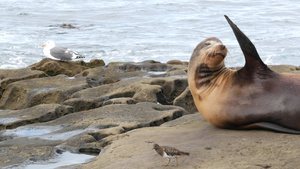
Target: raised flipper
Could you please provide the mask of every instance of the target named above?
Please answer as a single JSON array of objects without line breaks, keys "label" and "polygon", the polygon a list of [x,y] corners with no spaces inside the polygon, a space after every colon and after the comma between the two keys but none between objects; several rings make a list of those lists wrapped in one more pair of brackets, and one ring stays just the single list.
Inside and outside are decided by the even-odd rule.
[{"label": "raised flipper", "polygon": [[229,19],[230,18],[225,15],[224,15],[226,19],[231,27],[234,33],[242,51],[245,57],[246,62],[244,67],[239,71],[240,75],[244,76],[245,77],[252,77],[251,75],[259,73],[258,74],[263,77],[259,77],[261,78],[266,78],[264,77],[272,72],[265,64],[264,64],[259,55],[255,47],[248,37]]},{"label": "raised flipper", "polygon": [[256,122],[258,123],[254,123],[238,127],[237,129],[242,129],[246,130],[251,129],[262,129],[269,130],[277,132],[293,134],[300,134],[300,131],[287,128],[273,123],[265,122]]}]

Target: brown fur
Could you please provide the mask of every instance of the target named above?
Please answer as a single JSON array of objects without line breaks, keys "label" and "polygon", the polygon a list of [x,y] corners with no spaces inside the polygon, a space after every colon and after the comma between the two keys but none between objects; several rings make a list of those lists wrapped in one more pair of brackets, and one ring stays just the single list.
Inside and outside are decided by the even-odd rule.
[{"label": "brown fur", "polygon": [[224,59],[227,53],[227,48],[216,38],[207,38],[197,45],[190,59],[188,71],[188,78],[189,88],[192,94],[196,106],[198,110],[207,121],[216,126],[221,128],[242,129],[265,129],[296,134],[300,134],[300,79],[300,75],[285,74],[281,74],[271,71],[261,60],[252,42],[229,20],[229,22],[235,33],[245,56],[246,62],[244,67],[236,71],[226,68],[224,64]]}]

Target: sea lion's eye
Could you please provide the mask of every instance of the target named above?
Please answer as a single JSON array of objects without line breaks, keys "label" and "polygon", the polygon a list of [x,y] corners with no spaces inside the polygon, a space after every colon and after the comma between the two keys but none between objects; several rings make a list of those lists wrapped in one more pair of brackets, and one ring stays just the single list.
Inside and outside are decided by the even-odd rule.
[{"label": "sea lion's eye", "polygon": [[210,44],[211,43],[207,42],[203,45],[205,46],[209,46]]}]

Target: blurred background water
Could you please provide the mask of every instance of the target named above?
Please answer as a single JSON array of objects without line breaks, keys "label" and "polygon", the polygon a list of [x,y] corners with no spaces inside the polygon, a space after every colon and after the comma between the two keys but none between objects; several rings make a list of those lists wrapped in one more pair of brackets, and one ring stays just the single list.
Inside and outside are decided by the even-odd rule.
[{"label": "blurred background water", "polygon": [[[264,62],[268,64],[285,64],[300,65],[300,2],[296,0],[279,1],[275,0],[157,0],[134,1],[130,0],[115,1],[111,0],[84,0],[53,0],[49,1],[41,0],[0,0],[0,58],[0,69],[13,69],[26,67],[44,58],[41,45],[48,40],[54,40],[57,45],[67,47],[85,56],[85,62],[94,59],[102,59],[107,63],[114,61],[127,61],[136,62],[150,59],[163,62],[174,59],[188,61],[195,46],[204,39],[211,36],[219,37],[229,49],[229,53],[225,63],[229,66],[244,66],[244,59],[237,42],[223,15],[228,15],[253,42]],[[60,28],[61,24],[71,24],[77,28],[73,29]]]}]

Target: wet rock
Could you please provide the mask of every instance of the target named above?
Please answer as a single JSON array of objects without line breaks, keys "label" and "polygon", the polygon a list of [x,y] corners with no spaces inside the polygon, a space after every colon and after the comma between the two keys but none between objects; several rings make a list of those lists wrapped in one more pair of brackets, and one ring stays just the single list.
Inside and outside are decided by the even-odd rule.
[{"label": "wet rock", "polygon": [[[8,156],[11,158],[19,156],[14,160],[7,160],[2,163],[2,166],[13,164],[20,166],[30,159],[39,160],[42,155],[43,160],[53,157],[53,153],[58,146],[70,147],[74,147],[78,150],[84,151],[99,150],[103,147],[118,139],[118,135],[129,131],[135,129],[143,127],[158,126],[168,121],[170,121],[179,117],[186,113],[184,109],[174,106],[167,106],[151,103],[137,103],[139,104],[127,105],[118,104],[114,105],[110,105],[91,110],[68,114],[56,119],[47,122],[31,124],[13,129],[0,132],[0,137],[11,136],[11,137],[0,142],[0,151],[6,154],[9,150]],[[21,112],[14,111],[13,114],[21,114]],[[32,110],[33,108],[24,110],[24,112]],[[40,113],[44,113],[44,110],[40,108]],[[28,113],[24,115],[34,115],[29,113]],[[38,106],[34,108],[38,111]],[[5,155],[0,153],[0,157]]]},{"label": "wet rock", "polygon": [[[20,146],[16,146],[0,147],[0,151],[3,153],[0,153],[0,166],[1,168],[5,166],[7,167],[5,168],[20,168],[20,165],[21,164],[26,162],[29,163],[29,162],[42,161],[46,159],[49,159],[49,157],[53,157],[54,153],[53,152],[53,147],[51,146],[28,145],[22,145]],[[21,168],[25,168],[23,167],[21,167]]]},{"label": "wet rock", "polygon": [[57,103],[59,104],[68,99],[74,93],[87,87],[88,87],[85,78],[80,78],[70,79],[65,76],[57,76],[53,77],[49,77],[33,79],[20,81],[8,85],[0,101],[0,109],[11,109],[13,110],[18,109],[22,109],[33,106],[41,104],[50,104]]},{"label": "wet rock", "polygon": [[30,124],[37,123],[41,123],[53,120],[65,115],[73,112],[73,108],[69,106],[63,106],[59,104],[41,104],[30,108],[19,110],[11,110],[1,111],[0,114],[0,130],[3,129],[12,129],[16,128],[20,126],[24,126]]}]

